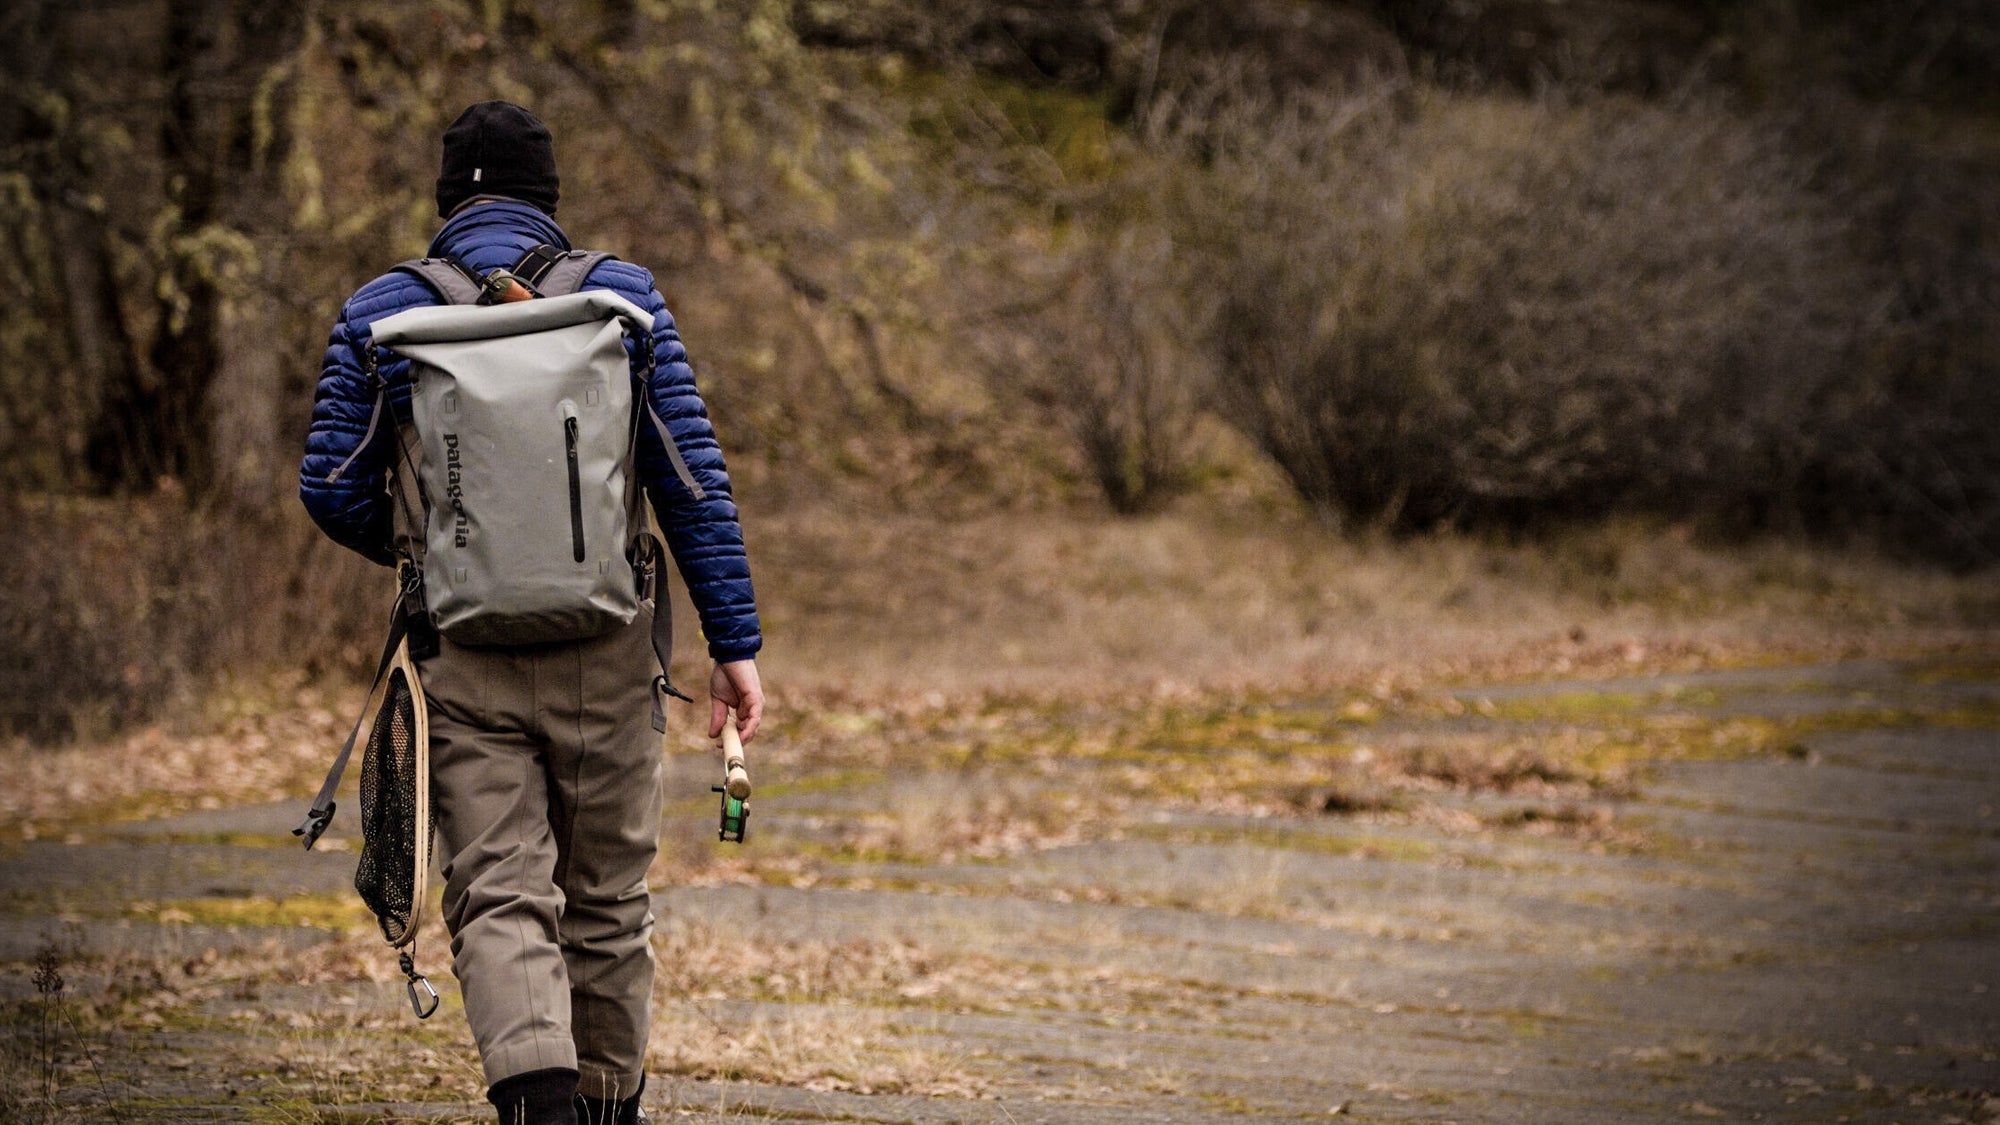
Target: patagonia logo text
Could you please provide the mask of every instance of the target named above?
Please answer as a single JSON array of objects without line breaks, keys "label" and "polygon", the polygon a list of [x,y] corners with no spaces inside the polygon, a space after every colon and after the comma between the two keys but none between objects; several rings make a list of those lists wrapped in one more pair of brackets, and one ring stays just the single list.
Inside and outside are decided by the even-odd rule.
[{"label": "patagonia logo text", "polygon": [[454,547],[461,548],[467,547],[469,534],[469,520],[463,502],[463,473],[459,437],[454,433],[443,434],[447,452],[446,463],[446,495],[454,514]]}]

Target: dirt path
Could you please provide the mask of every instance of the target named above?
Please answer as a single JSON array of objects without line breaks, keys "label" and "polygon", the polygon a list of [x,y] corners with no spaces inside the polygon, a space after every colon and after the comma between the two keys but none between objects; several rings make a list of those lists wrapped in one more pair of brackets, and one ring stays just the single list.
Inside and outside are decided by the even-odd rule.
[{"label": "dirt path", "polygon": [[[1333,702],[1286,704],[1271,712],[1272,768],[1319,753],[1335,764],[1487,746],[1492,762],[1584,729],[1611,733],[1574,751],[1597,762],[1620,746],[1678,738],[1672,758],[1579,783],[1542,765],[1501,783],[1427,765],[1405,794],[1347,815],[1235,811],[1200,794],[1119,799],[1076,833],[1028,806],[1193,749],[1129,744],[1072,778],[1028,760],[982,759],[977,785],[1013,786],[1015,817],[1040,825],[1030,845],[927,855],[853,845],[841,827],[895,800],[933,800],[949,777],[837,775],[754,802],[762,862],[661,893],[663,989],[650,1101],[667,1120],[1063,1123],[1261,1120],[1544,1123],[1629,1121],[1964,1122],[2000,1120],[2000,694],[1991,665],[1873,663],[1462,690],[1438,707],[1342,725]],[[344,899],[352,853],[302,853],[285,846],[298,802],[79,831],[0,852],[0,950],[12,1037],[17,1119],[148,1120],[484,1119],[456,1005],[419,1028]],[[32,961],[56,934],[67,981],[54,1002],[36,993]],[[676,761],[677,787],[697,792],[708,762]],[[755,935],[751,953],[732,952],[732,934]],[[425,958],[448,983],[436,939]]]}]

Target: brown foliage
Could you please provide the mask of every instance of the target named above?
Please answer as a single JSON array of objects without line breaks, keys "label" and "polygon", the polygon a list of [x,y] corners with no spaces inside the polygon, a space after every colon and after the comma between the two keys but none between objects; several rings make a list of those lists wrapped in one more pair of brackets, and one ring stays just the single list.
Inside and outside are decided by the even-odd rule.
[{"label": "brown foliage", "polygon": [[[1539,103],[1431,93],[1402,113],[1392,99],[1320,99],[1269,120],[1267,105],[1228,101],[1183,125],[1179,143],[1215,146],[1213,191],[1189,197],[1184,224],[1227,246],[1213,336],[1229,411],[1327,517],[1415,530],[1445,523],[1521,526],[1640,508],[1707,517],[1726,526],[1851,528],[1881,517],[1912,536],[1916,548],[1976,562],[2000,548],[1991,447],[1971,440],[1974,416],[1976,354],[1964,351],[1951,376],[1918,383],[1904,376],[1909,325],[1884,305],[1889,273],[1861,248],[1861,218],[1814,186],[1777,123],[1744,117],[1717,104]],[[1907,452],[1876,455],[1872,472],[1857,466],[1894,429],[1896,445],[1936,459],[1930,479],[1912,479]],[[1843,511],[1814,494],[1832,477],[1859,505]],[[1996,332],[1984,319],[1969,332],[1989,341]]]},{"label": "brown foliage", "polygon": [[169,492],[132,501],[22,501],[0,494],[0,516],[17,536],[0,558],[0,637],[0,728],[42,740],[101,733],[160,713],[226,670],[304,669],[309,674],[360,672],[370,659],[355,639],[378,634],[391,590],[371,567],[324,540],[296,511],[263,517],[237,512],[185,509],[183,499]]}]

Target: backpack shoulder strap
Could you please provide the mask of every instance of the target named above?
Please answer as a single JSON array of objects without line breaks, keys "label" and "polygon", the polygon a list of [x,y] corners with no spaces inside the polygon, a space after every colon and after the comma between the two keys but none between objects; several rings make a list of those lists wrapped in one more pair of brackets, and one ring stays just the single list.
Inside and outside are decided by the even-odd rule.
[{"label": "backpack shoulder strap", "polygon": [[391,270],[412,274],[427,283],[447,304],[477,304],[483,294],[483,288],[462,264],[450,257],[426,258],[400,262]]},{"label": "backpack shoulder strap", "polygon": [[509,271],[519,280],[540,294],[542,283],[553,267],[567,257],[568,253],[548,243],[542,243],[530,248]]},{"label": "backpack shoulder strap", "polygon": [[[514,272],[544,296],[559,296],[575,293],[582,287],[591,272],[602,262],[615,259],[616,255],[599,251],[584,251],[556,252],[552,259],[542,254],[555,248],[544,245],[530,251]],[[524,268],[534,270],[532,275],[521,272]]]}]

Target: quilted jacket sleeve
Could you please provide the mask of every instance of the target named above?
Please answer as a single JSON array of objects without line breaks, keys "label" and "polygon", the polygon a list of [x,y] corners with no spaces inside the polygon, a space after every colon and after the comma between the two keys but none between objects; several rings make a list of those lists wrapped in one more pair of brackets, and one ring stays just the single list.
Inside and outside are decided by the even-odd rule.
[{"label": "quilted jacket sleeve", "polygon": [[326,349],[300,473],[300,497],[311,518],[331,539],[382,565],[394,565],[391,510],[384,483],[394,439],[387,411],[360,365],[347,308],[333,329]]},{"label": "quilted jacket sleeve", "polygon": [[750,587],[750,562],[734,498],[730,498],[730,475],[688,360],[688,353],[664,300],[648,276],[644,308],[652,314],[652,378],[646,387],[646,400],[665,425],[702,494],[698,496],[683,483],[653,424],[641,425],[638,465],[666,541],[708,641],[708,655],[717,661],[739,661],[754,656],[764,643],[756,611],[756,596]]},{"label": "quilted jacket sleeve", "polygon": [[[652,339],[654,370],[646,391],[650,406],[667,430],[702,495],[698,496],[682,482],[654,425],[641,425],[639,468],[666,540],[699,615],[712,659],[723,662],[753,656],[761,646],[761,633],[743,535],[723,455],[695,381],[679,332],[649,274],[642,306],[655,317]],[[614,262],[611,268],[632,268]]]}]

